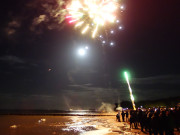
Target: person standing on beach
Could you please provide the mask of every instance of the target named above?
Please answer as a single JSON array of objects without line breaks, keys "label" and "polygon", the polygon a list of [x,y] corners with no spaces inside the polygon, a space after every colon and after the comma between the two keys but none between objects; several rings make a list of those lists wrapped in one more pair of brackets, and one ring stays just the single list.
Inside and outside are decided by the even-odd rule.
[{"label": "person standing on beach", "polygon": [[134,118],[134,111],[132,109],[130,112],[130,128],[133,128],[134,122],[135,121]]},{"label": "person standing on beach", "polygon": [[123,110],[122,113],[121,112],[123,122],[126,122],[124,120],[125,114]]},{"label": "person standing on beach", "polygon": [[152,117],[151,119],[152,127],[152,133],[153,131],[154,135],[158,135],[158,134],[160,130],[159,131],[160,125],[159,115],[158,114],[160,113],[155,112]]},{"label": "person standing on beach", "polygon": [[151,120],[153,113],[149,111],[147,115],[147,124],[149,132],[149,135],[152,135],[152,121]]},{"label": "person standing on beach", "polygon": [[165,135],[169,134],[167,133],[168,123],[168,117],[166,116],[166,112],[164,111],[163,110],[160,114],[159,120],[160,118],[159,123],[159,133],[160,135],[167,134]]},{"label": "person standing on beach", "polygon": [[174,116],[175,128],[178,130],[176,131],[180,131],[180,108],[176,106],[175,105]]},{"label": "person standing on beach", "polygon": [[126,121],[127,123],[129,121],[128,116],[129,118],[128,114],[129,115],[127,110],[125,114],[126,116]]},{"label": "person standing on beach", "polygon": [[120,117],[119,112],[116,116],[116,121],[120,122]]}]

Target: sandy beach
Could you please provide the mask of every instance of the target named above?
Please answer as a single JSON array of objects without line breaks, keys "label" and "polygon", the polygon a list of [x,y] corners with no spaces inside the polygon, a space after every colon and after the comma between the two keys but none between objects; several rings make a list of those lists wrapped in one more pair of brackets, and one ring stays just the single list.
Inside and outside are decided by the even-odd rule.
[{"label": "sandy beach", "polygon": [[129,124],[125,122],[116,122],[115,116],[27,116],[7,115],[4,115],[0,116],[0,134],[3,135],[110,135],[123,134],[132,135],[141,133],[139,132],[141,131],[133,132],[129,128]]},{"label": "sandy beach", "polygon": [[[125,135],[145,135],[145,133],[141,132],[140,129],[130,129],[129,123],[125,122],[117,122],[115,116],[27,116],[7,115],[1,115],[0,118],[0,135],[120,135],[118,134]],[[174,134],[177,135],[179,134]]]}]

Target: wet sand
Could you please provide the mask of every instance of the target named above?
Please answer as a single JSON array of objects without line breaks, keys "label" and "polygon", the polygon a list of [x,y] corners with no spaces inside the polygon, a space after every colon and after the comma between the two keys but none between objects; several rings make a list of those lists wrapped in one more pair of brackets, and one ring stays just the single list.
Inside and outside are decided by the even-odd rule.
[{"label": "wet sand", "polygon": [[115,116],[27,116],[7,115],[1,115],[0,118],[0,135],[120,135],[118,134],[127,135],[146,135],[142,132],[140,132],[140,129],[130,129],[129,127],[129,123],[125,122],[117,122],[115,118]]}]

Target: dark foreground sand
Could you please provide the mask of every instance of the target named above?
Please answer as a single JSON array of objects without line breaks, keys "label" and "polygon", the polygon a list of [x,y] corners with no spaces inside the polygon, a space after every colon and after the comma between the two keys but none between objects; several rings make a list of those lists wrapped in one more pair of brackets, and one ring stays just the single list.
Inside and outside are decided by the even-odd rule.
[{"label": "dark foreground sand", "polygon": [[129,124],[125,122],[116,122],[115,117],[116,116],[26,116],[6,115],[1,115],[0,118],[0,135],[120,135],[118,134],[125,135],[146,135],[143,133],[139,131],[141,130],[132,130],[129,128]]}]

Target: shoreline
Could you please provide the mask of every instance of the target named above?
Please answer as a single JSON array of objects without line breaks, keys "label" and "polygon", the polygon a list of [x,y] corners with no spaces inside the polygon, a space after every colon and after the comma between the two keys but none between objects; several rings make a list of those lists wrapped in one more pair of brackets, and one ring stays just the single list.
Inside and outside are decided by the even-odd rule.
[{"label": "shoreline", "polygon": [[116,116],[117,112],[106,113],[102,112],[88,111],[66,111],[62,112],[56,112],[58,113],[52,112],[46,112],[48,113],[44,112],[10,112],[2,113],[1,111],[0,116],[3,115],[11,115],[24,116],[22,115],[29,116]]},{"label": "shoreline", "polygon": [[[139,126],[138,129],[131,129],[129,123],[130,122],[117,122],[116,119],[116,115],[110,116],[111,114],[107,116],[99,115],[101,116],[90,116],[86,115],[76,116],[67,116],[39,115],[0,115],[0,134],[12,135],[11,134],[12,131],[14,135],[25,135],[23,134],[30,135],[63,135],[61,134],[68,135],[117,135],[121,134],[128,135],[145,135],[149,134],[141,131]],[[178,133],[176,130],[174,135],[179,135],[179,131]]]},{"label": "shoreline", "polygon": [[9,116],[7,115],[12,116],[10,115],[19,116],[117,116],[114,114],[68,114],[64,113],[60,114],[17,114],[11,113],[13,114],[9,113],[11,114],[0,114],[0,116],[7,116],[5,115]]}]

